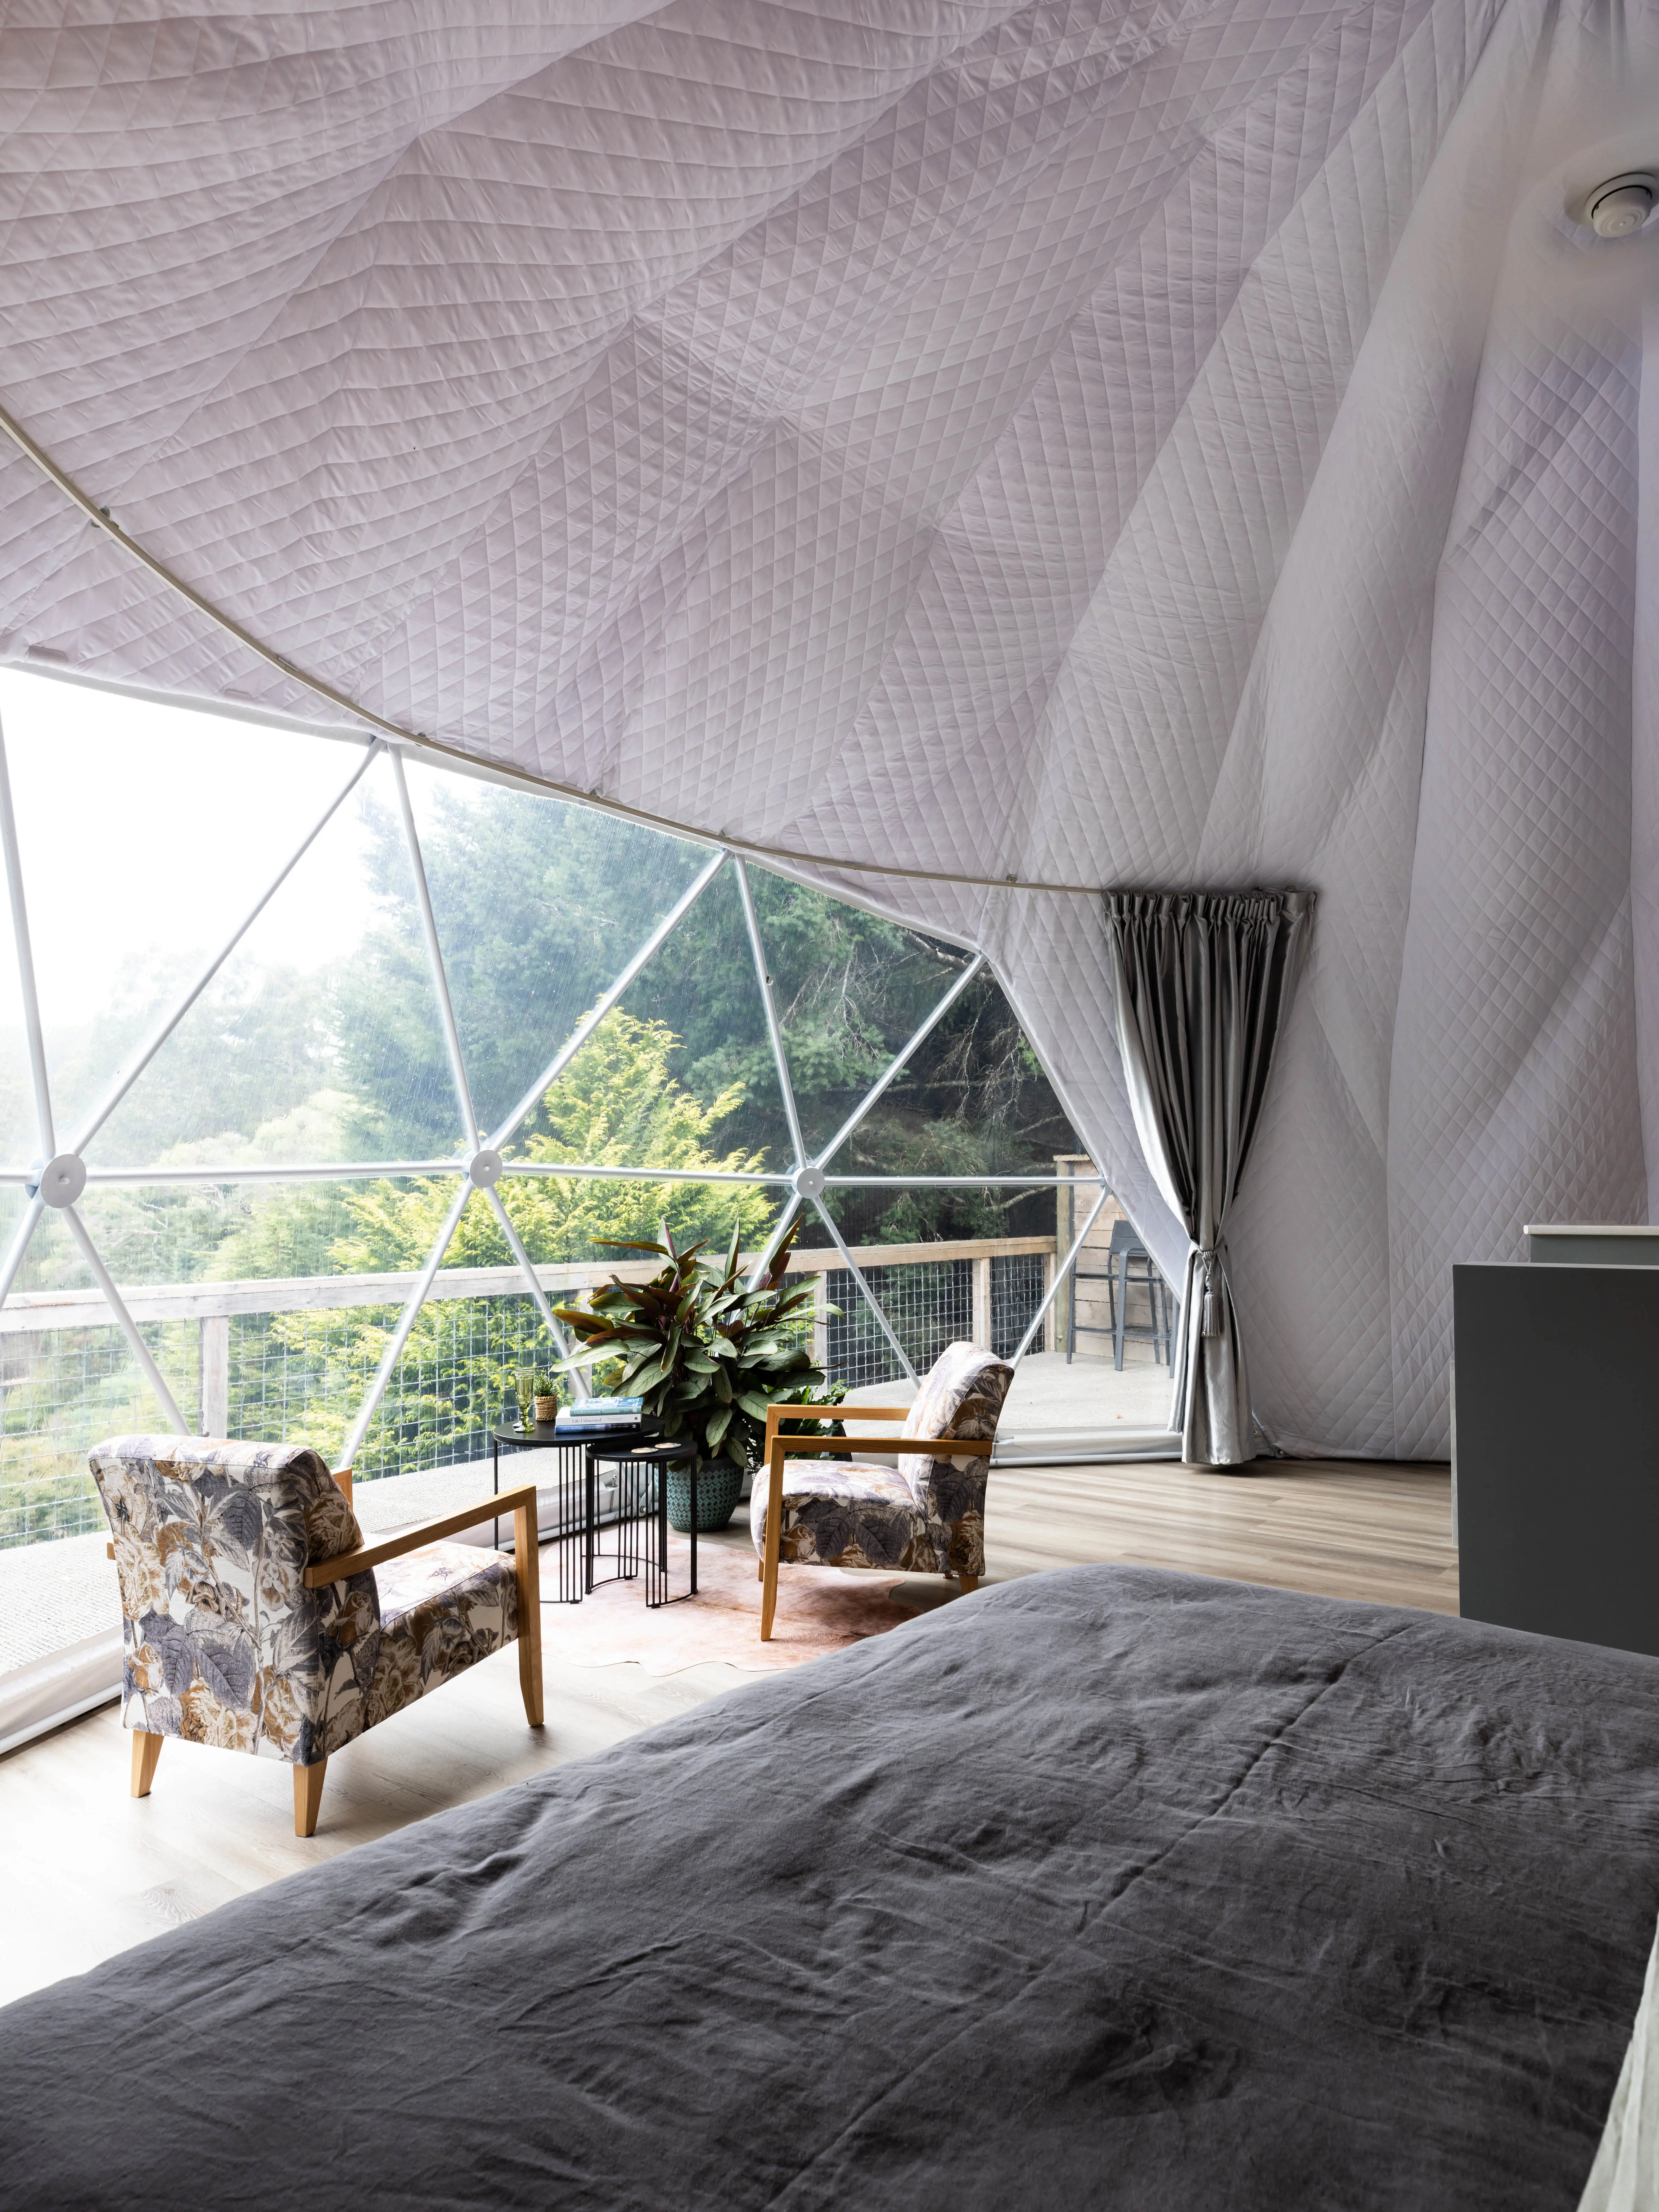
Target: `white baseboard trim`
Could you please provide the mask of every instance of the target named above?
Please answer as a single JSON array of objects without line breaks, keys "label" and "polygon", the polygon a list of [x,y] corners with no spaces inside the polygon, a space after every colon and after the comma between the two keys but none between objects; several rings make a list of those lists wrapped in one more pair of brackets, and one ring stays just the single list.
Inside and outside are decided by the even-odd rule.
[{"label": "white baseboard trim", "polygon": [[992,1462],[993,1468],[1100,1464],[1128,1461],[1181,1459],[1180,1434],[1168,1430],[1127,1430],[1115,1425],[1111,1430],[1064,1430],[1019,1431],[999,1435]]},{"label": "white baseboard trim", "polygon": [[0,1677],[0,1756],[101,1705],[118,1699],[121,1694],[122,1634],[118,1629],[93,1636],[43,1659]]}]

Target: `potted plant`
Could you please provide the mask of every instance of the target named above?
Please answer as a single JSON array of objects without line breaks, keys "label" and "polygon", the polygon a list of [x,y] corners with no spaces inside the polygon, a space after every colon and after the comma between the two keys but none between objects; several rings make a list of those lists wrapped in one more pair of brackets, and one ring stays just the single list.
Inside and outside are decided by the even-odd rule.
[{"label": "potted plant", "polygon": [[[608,1387],[643,1400],[643,1412],[660,1421],[665,1437],[687,1437],[698,1455],[698,1531],[722,1528],[736,1507],[744,1477],[758,1463],[769,1404],[777,1399],[838,1404],[846,1386],[827,1383],[799,1334],[814,1319],[811,1286],[784,1286],[798,1228],[791,1228],[760,1280],[750,1285],[742,1279],[737,1228],[722,1263],[708,1261],[702,1243],[679,1250],[664,1224],[660,1243],[617,1243],[614,1247],[662,1257],[665,1267],[647,1283],[629,1285],[614,1277],[581,1307],[559,1308],[556,1316],[584,1341],[589,1360],[619,1363]],[[669,1516],[677,1529],[690,1528],[690,1486],[684,1471],[669,1470]],[[842,1433],[839,1423],[787,1423],[790,1430]]]},{"label": "potted plant", "polygon": [[522,1370],[514,1376],[514,1389],[521,1428],[527,1433],[538,1425],[551,1425],[556,1419],[559,1404],[555,1384],[548,1376],[532,1370]]}]

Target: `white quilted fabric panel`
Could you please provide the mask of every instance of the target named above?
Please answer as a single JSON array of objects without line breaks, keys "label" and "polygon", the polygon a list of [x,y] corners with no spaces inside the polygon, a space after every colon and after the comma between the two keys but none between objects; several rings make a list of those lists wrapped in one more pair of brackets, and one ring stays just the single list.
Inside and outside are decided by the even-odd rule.
[{"label": "white quilted fabric panel", "polygon": [[[1451,1261],[1515,1255],[1528,1218],[1644,1218],[1659,1127],[1659,769],[1654,744],[1653,516],[1640,497],[1659,442],[1643,320],[1659,245],[1595,241],[1563,212],[1574,185],[1659,158],[1659,20],[1569,0],[846,0],[792,9],[759,0],[596,0],[541,9],[472,0],[202,14],[135,0],[108,23],[20,10],[4,35],[0,342],[4,404],[128,531],[289,660],[446,744],[690,825],[828,856],[972,876],[1122,885],[1299,881],[1321,895],[1311,957],[1233,1239],[1260,1416],[1296,1449],[1443,1452]],[[126,679],[313,713],[315,700],[168,594],[8,447],[0,461],[0,652],[47,651]],[[835,868],[797,872],[990,953],[1076,1122],[1172,1272],[1183,1244],[1138,1158],[1111,1042],[1097,901]]]}]

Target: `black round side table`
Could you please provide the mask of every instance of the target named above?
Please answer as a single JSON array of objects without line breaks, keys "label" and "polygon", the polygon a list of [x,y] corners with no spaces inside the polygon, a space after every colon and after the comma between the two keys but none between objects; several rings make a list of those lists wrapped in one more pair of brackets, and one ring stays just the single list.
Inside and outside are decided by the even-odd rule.
[{"label": "black round side table", "polygon": [[[599,1579],[633,1579],[644,1566],[646,1605],[652,1609],[697,1595],[697,1463],[695,1445],[684,1438],[642,1443],[633,1447],[600,1438],[586,1445],[586,1582],[588,1591],[594,1587],[594,1563],[599,1530],[598,1471],[600,1465],[617,1469],[617,1567],[615,1575]],[[691,1504],[690,1588],[677,1599],[668,1596],[668,1469],[689,1462]],[[656,1524],[642,1542],[641,1532]]]},{"label": "black round side table", "polygon": [[[551,1528],[539,1528],[540,1544],[555,1551],[555,1595],[547,1595],[548,1581],[544,1577],[543,1603],[579,1603],[583,1594],[584,1541],[588,1525],[586,1508],[586,1486],[583,1443],[559,1436],[553,1424],[537,1424],[529,1428],[503,1425],[492,1432],[493,1490],[499,1493],[501,1452],[538,1449],[558,1451],[554,1485],[556,1504]],[[500,1523],[494,1523],[493,1540],[500,1548]]]},{"label": "black round side table", "polygon": [[[690,1460],[692,1508],[690,1586],[681,1596],[696,1595],[696,1468],[694,1446],[686,1439],[662,1440],[659,1424],[650,1420],[628,1434],[582,1439],[559,1434],[553,1424],[501,1427],[492,1432],[494,1490],[500,1492],[500,1453],[539,1449],[558,1451],[552,1526],[541,1523],[541,1544],[555,1552],[553,1583],[557,1595],[544,1595],[543,1603],[579,1603],[601,1580],[635,1580],[644,1569],[647,1607],[680,1601],[667,1597],[668,1534],[667,1468]],[[617,1505],[607,1523],[600,1522],[599,1467],[617,1469]],[[616,1550],[607,1556],[599,1547],[602,1524],[616,1528]],[[596,1560],[614,1559],[613,1572],[596,1575]],[[656,1522],[654,1544],[641,1534],[653,1520]],[[495,1523],[495,1540],[499,1548],[501,1527]]]}]

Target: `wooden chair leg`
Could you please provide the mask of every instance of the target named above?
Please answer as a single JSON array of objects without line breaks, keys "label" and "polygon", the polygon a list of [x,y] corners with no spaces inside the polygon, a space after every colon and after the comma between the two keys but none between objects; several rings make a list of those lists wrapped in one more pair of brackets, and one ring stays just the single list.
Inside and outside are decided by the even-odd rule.
[{"label": "wooden chair leg", "polygon": [[292,1769],[295,1812],[295,1832],[297,1838],[308,1838],[315,1835],[327,1762],[325,1758],[309,1766],[294,1765]]},{"label": "wooden chair leg", "polygon": [[538,1526],[535,1510],[528,1504],[514,1510],[514,1559],[519,1613],[519,1657],[521,1690],[528,1725],[536,1729],[544,1723],[544,1692],[539,1588]]},{"label": "wooden chair leg", "polygon": [[135,1729],[132,1733],[131,1793],[134,1798],[142,1798],[149,1795],[157,1764],[165,1739],[163,1735]]},{"label": "wooden chair leg", "polygon": [[774,1449],[769,1468],[769,1488],[764,1556],[762,1571],[763,1595],[760,1639],[770,1641],[776,1602],[782,1504],[783,1453],[781,1447]]},{"label": "wooden chair leg", "polygon": [[962,1594],[965,1595],[973,1593],[978,1586],[979,1577],[972,1575],[963,1574],[958,1577]]}]

